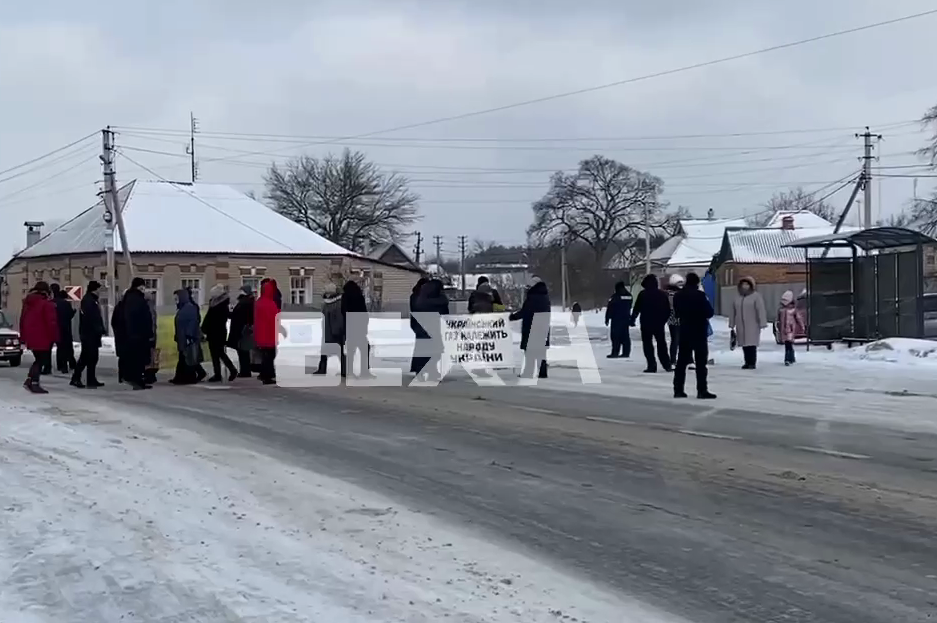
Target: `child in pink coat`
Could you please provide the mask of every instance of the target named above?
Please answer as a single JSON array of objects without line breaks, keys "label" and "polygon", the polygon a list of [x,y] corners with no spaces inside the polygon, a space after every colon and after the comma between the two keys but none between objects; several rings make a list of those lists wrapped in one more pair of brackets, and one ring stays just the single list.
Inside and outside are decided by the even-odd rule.
[{"label": "child in pink coat", "polygon": [[788,367],[796,362],[795,353],[793,344],[795,337],[805,333],[804,323],[797,311],[793,292],[789,290],[782,294],[777,316],[777,325],[780,341],[784,343],[785,349],[784,363]]}]

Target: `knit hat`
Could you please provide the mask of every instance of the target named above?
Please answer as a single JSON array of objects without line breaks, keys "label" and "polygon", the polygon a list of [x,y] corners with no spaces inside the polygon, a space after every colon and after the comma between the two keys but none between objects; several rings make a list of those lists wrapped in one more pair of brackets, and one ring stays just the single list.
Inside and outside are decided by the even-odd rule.
[{"label": "knit hat", "polygon": [[532,287],[542,282],[542,279],[537,276],[532,276],[528,282],[528,287]]},{"label": "knit hat", "polygon": [[88,282],[87,291],[90,292],[94,292],[100,289],[101,285],[98,281],[92,280]]},{"label": "knit hat", "polygon": [[681,287],[685,281],[682,275],[676,274],[672,274],[669,279],[669,285],[675,287]]},{"label": "knit hat", "polygon": [[136,277],[132,279],[130,288],[133,289],[137,289],[145,285],[145,281],[141,278],[140,277]]},{"label": "knit hat", "polygon": [[241,286],[240,291],[244,294],[249,296],[253,295],[253,291],[250,285],[249,284],[245,284]]}]

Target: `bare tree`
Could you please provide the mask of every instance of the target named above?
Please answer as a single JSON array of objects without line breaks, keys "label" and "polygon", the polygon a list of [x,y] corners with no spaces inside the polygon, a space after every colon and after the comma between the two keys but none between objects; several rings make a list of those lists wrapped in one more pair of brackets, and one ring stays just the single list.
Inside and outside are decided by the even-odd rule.
[{"label": "bare tree", "polygon": [[[914,201],[910,209],[910,220],[915,223],[918,229],[924,233],[932,236],[937,234],[937,191],[935,191],[931,198],[922,198]],[[933,170],[937,170],[937,105],[926,112],[921,121],[924,127],[931,130],[932,134],[928,140],[928,144],[917,153],[927,159]]]},{"label": "bare tree", "polygon": [[781,191],[774,194],[763,206],[765,210],[748,219],[748,224],[753,227],[763,227],[771,220],[775,213],[782,211],[806,211],[811,212],[831,222],[835,222],[838,217],[836,208],[822,200],[818,200],[815,193],[807,192],[800,186],[787,191]]},{"label": "bare tree", "polygon": [[409,179],[396,173],[384,174],[375,163],[368,161],[361,152],[351,152],[346,149],[341,156],[328,155],[322,159],[305,155],[289,161],[281,167],[273,164],[265,177],[266,195],[274,210],[309,229],[350,250],[361,251],[369,244],[384,242],[404,235],[419,218],[417,211],[418,196],[409,190]]},{"label": "bare tree", "polygon": [[692,215],[686,206],[678,206],[674,211],[666,215],[662,223],[659,225],[657,233],[667,238],[675,236],[679,228],[679,222],[682,220],[692,219]]},{"label": "bare tree", "polygon": [[646,207],[651,224],[662,222],[663,205],[660,200],[663,184],[661,179],[600,155],[582,161],[577,172],[573,174],[558,172],[551,177],[549,192],[533,205],[534,221],[527,231],[533,241],[542,245],[563,242],[581,241],[591,249],[594,261],[594,269],[598,270],[607,252],[617,239],[644,233]]}]

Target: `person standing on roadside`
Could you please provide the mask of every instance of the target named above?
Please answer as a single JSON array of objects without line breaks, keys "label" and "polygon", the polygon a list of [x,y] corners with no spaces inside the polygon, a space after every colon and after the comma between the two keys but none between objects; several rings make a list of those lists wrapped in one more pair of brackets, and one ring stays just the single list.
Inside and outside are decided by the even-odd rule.
[{"label": "person standing on roadside", "polygon": [[610,358],[629,358],[631,354],[630,321],[633,301],[631,293],[627,289],[623,281],[618,281],[614,287],[614,292],[606,305],[605,323],[606,327],[610,327],[611,353],[606,357]]},{"label": "person standing on roadside", "polygon": [[72,323],[76,312],[69,300],[66,292],[62,290],[59,284],[51,284],[50,288],[52,299],[56,309],[58,325],[58,341],[55,348],[56,353],[55,360],[57,371],[63,374],[67,374],[74,370],[76,363],[74,354],[73,333]]},{"label": "person standing on roadside", "polygon": [[757,292],[754,279],[750,277],[744,277],[739,281],[738,288],[739,296],[734,300],[729,320],[729,327],[737,344],[742,347],[744,359],[743,369],[756,369],[757,361],[757,350],[760,343],[761,332],[767,325],[767,318],[765,305],[761,294]]},{"label": "person standing on roadside", "polygon": [[[359,284],[353,280],[349,280],[344,283],[341,298],[341,311],[343,319],[346,349],[345,351],[346,361],[345,367],[346,373],[354,376],[354,362],[357,354],[361,360],[359,377],[364,378],[372,378],[369,359],[370,355],[370,346],[368,342],[368,330],[369,318],[367,301]],[[349,319],[348,314],[355,314],[354,320]]]},{"label": "person standing on roadside", "polygon": [[326,344],[338,346],[340,366],[340,375],[343,379],[347,374],[344,348],[345,338],[345,325],[341,307],[342,297],[335,284],[330,283],[324,288],[322,311],[323,318],[322,333],[322,351],[317,369],[313,374],[318,375],[327,375],[329,355]]},{"label": "person standing on roadside", "polygon": [[671,310],[667,323],[670,340],[669,355],[672,363],[676,362],[679,350],[680,336],[680,321],[674,310],[674,300],[675,296],[683,287],[685,283],[684,277],[678,274],[674,274],[670,277],[666,291]]},{"label": "person standing on roadside", "polygon": [[641,281],[642,289],[635,301],[631,316],[631,326],[635,325],[635,320],[640,314],[641,322],[641,334],[643,350],[647,363],[646,373],[657,373],[654,344],[656,340],[656,352],[661,364],[666,371],[670,372],[672,368],[666,340],[665,328],[670,315],[670,303],[667,295],[659,289],[658,278],[653,274],[649,274]]},{"label": "person standing on roadside", "polygon": [[216,383],[222,381],[221,365],[224,364],[228,372],[229,383],[238,377],[238,371],[226,352],[226,345],[228,330],[228,321],[230,317],[230,298],[223,284],[214,284],[209,293],[209,306],[201,325],[201,331],[207,341],[212,362],[213,374],[207,381],[211,383]]},{"label": "person standing on roadside", "polygon": [[28,371],[24,387],[32,393],[39,394],[49,393],[41,386],[40,379],[44,369],[51,368],[51,354],[53,346],[58,340],[58,320],[55,306],[51,298],[51,292],[48,283],[39,280],[23,300],[20,322],[20,339],[32,353],[34,360]]},{"label": "person standing on roadside", "polygon": [[785,366],[793,365],[796,361],[794,346],[794,341],[796,337],[805,333],[804,323],[797,311],[795,299],[793,291],[787,290],[782,294],[777,315],[777,328],[780,341],[784,344],[785,350],[784,360]]},{"label": "person standing on roadside", "polygon": [[251,287],[247,285],[242,285],[237,301],[231,314],[230,323],[230,329],[227,342],[228,347],[236,350],[238,355],[239,378],[251,378],[251,363],[250,354],[254,347],[253,333],[255,300]]},{"label": "person standing on roadside", "polygon": [[123,300],[123,317],[126,334],[126,341],[123,355],[126,359],[124,367],[124,379],[130,383],[134,390],[149,389],[150,385],[145,384],[144,380],[146,365],[150,358],[151,348],[156,336],[153,329],[154,319],[149,303],[144,292],[145,284],[142,278],[137,277],[132,280],[130,289],[125,293]]},{"label": "person standing on roadside", "polygon": [[420,277],[412,289],[409,297],[410,327],[414,335],[414,351],[411,357],[410,372],[418,375],[423,364],[422,358],[417,356],[420,349],[419,340],[428,338],[429,336],[425,330],[419,323],[414,315],[419,309],[419,299],[422,288],[428,282],[428,278],[424,277]]},{"label": "person standing on roadside", "polygon": [[[521,378],[533,379],[535,372],[539,378],[548,378],[547,350],[549,346],[549,330],[551,307],[551,303],[547,286],[539,277],[533,277],[529,288],[526,293],[522,308],[509,316],[511,321],[521,320],[521,348],[524,352],[524,366],[521,373]],[[541,323],[545,323],[546,331],[546,337],[544,343],[537,339]],[[532,332],[535,339],[531,342]],[[537,323],[536,332],[533,324]]]},{"label": "person standing on roadside", "polygon": [[176,385],[184,385],[200,382],[205,373],[199,374],[201,357],[202,341],[202,332],[200,326],[200,317],[197,306],[192,299],[188,289],[180,289],[175,292],[177,310],[174,319],[174,339],[177,349],[178,357],[175,375],[170,382]]},{"label": "person standing on roadside", "polygon": [[430,316],[422,320],[434,322],[435,331],[431,332],[417,322],[420,331],[417,336],[415,351],[420,356],[414,356],[411,368],[417,376],[431,382],[439,381],[442,375],[441,364],[441,359],[445,351],[441,324],[442,316],[449,315],[450,311],[449,300],[444,291],[444,286],[441,280],[435,277],[423,284],[416,302],[416,311]]},{"label": "person standing on roadside", "polygon": [[[106,333],[98,295],[100,284],[96,281],[90,281],[87,286],[86,293],[80,303],[79,326],[80,354],[70,382],[72,386],[82,388],[86,386],[90,388],[97,388],[103,386],[96,378],[96,369],[99,359],[99,353],[102,343],[102,338]],[[87,381],[84,385],[80,377],[87,370]]]},{"label": "person standing on roadside", "polygon": [[701,399],[715,399],[716,395],[708,391],[708,340],[709,320],[714,316],[714,311],[704,292],[699,289],[700,281],[698,274],[692,272],[687,274],[684,287],[674,295],[674,312],[679,320],[680,332],[679,349],[673,379],[675,399],[688,397],[685,391],[686,372],[691,362],[695,359],[696,365],[697,397]]},{"label": "person standing on roadside", "polygon": [[271,385],[276,384],[276,373],[275,364],[278,334],[284,334],[285,331],[278,327],[279,323],[277,318],[280,312],[276,300],[278,290],[275,280],[267,280],[262,284],[260,296],[255,302],[254,317],[254,340],[261,357],[261,366],[259,378],[264,385]]}]

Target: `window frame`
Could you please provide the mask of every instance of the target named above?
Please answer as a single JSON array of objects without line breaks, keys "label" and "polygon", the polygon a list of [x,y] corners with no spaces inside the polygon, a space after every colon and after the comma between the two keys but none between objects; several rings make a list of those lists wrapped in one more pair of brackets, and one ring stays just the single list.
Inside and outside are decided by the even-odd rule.
[{"label": "window frame", "polygon": [[[308,275],[291,275],[289,285],[290,305],[300,307],[308,307],[312,305],[313,294],[312,281],[312,277]],[[301,291],[304,293],[303,297],[304,301],[301,303],[296,302],[295,292]],[[299,288],[294,287],[294,280],[301,280],[303,287]]]},{"label": "window frame", "polygon": [[149,281],[155,281],[155,288],[144,287],[144,292],[148,294],[151,292],[155,293],[154,301],[156,306],[158,307],[162,305],[162,277],[158,275],[154,276],[141,276],[145,283]]},{"label": "window frame", "polygon": [[180,278],[180,289],[184,289],[187,287],[184,282],[189,281],[198,281],[198,287],[187,286],[190,290],[197,290],[197,294],[194,302],[200,307],[204,306],[204,299],[205,295],[204,288],[204,276],[187,276]]},{"label": "window frame", "polygon": [[257,275],[241,275],[241,287],[249,284],[251,287],[251,289],[255,296],[259,295],[260,288],[260,284],[264,277]]}]

